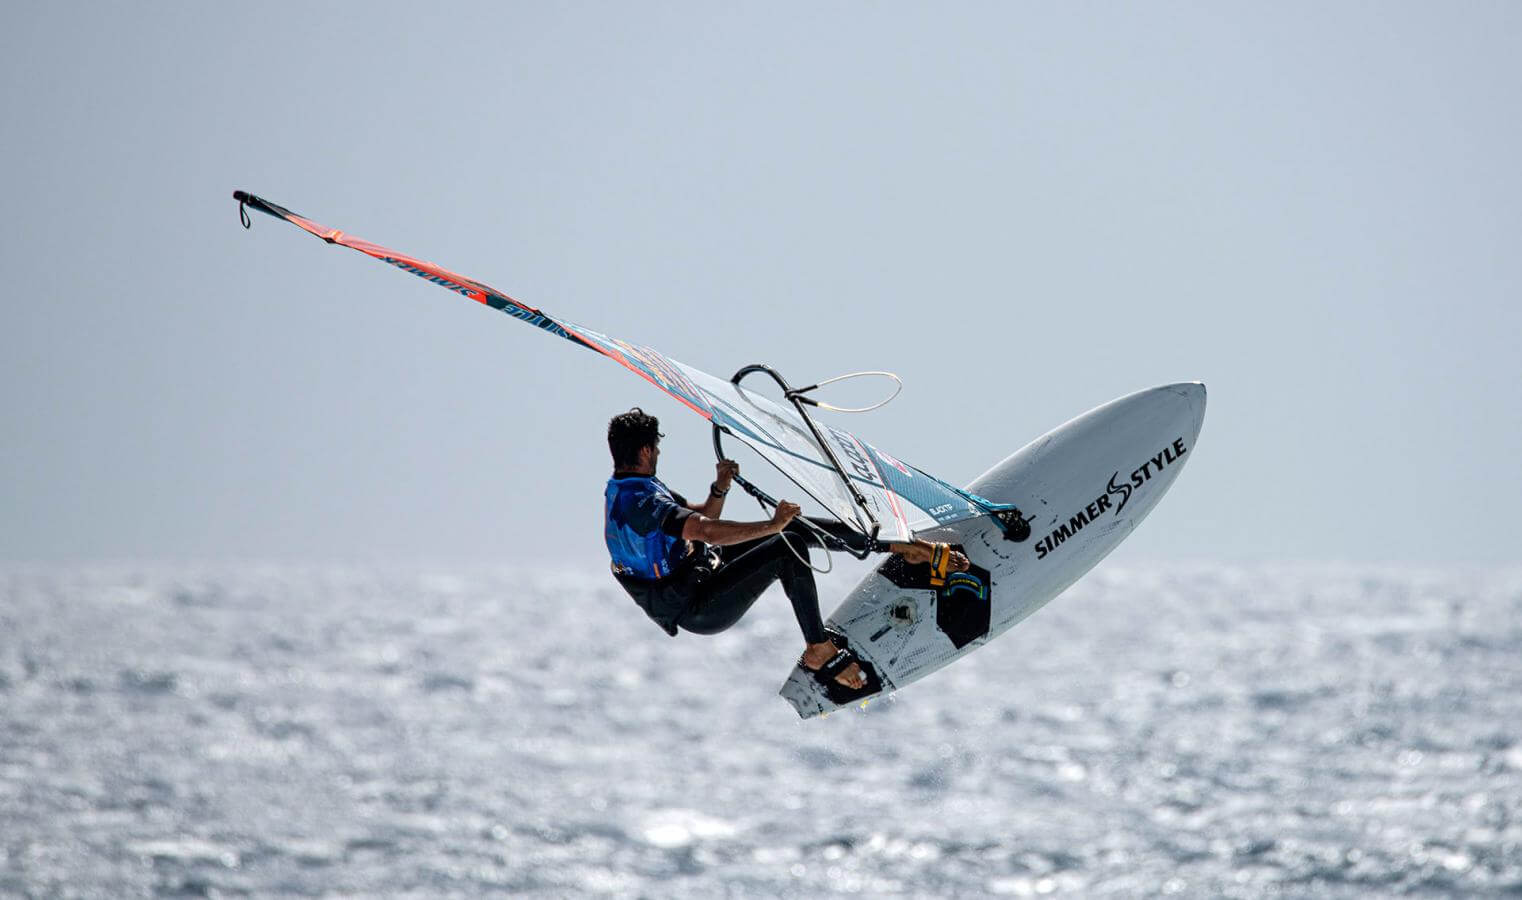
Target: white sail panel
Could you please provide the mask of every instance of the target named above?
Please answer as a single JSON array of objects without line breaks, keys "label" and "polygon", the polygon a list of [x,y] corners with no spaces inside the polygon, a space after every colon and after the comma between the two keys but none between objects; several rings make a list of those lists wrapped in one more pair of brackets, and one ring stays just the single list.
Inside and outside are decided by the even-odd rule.
[{"label": "white sail panel", "polygon": [[247,228],[246,207],[287,221],[330,244],[346,246],[614,360],[754,449],[839,519],[872,535],[885,542],[909,540],[916,529],[951,523],[1013,507],[986,502],[899,461],[845,431],[815,422],[830,451],[825,451],[798,410],[784,407],[764,396],[675,361],[656,350],[615,338],[550,315],[469,277],[308,220],[283,207],[241,190],[234,193]]},{"label": "white sail panel", "polygon": [[865,446],[848,433],[821,425],[821,433],[836,444],[832,448],[871,515],[869,519],[796,411],[784,407],[761,394],[680,363],[674,364],[704,394],[712,413],[712,421],[748,445],[797,484],[834,515],[870,535],[874,519],[879,527],[879,541],[904,541],[913,537],[901,500],[888,488]]}]

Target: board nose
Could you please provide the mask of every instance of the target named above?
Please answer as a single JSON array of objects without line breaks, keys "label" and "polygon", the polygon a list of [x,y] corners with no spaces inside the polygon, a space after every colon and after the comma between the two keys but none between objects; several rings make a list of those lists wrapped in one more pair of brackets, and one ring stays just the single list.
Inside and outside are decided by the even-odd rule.
[{"label": "board nose", "polygon": [[1174,383],[1166,387],[1192,400],[1205,401],[1207,394],[1205,383],[1198,381]]},{"label": "board nose", "polygon": [[1138,396],[1150,396],[1160,405],[1153,407],[1157,416],[1170,419],[1179,427],[1186,429],[1192,436],[1197,437],[1202,428],[1207,402],[1207,390],[1203,382],[1192,381],[1161,385],[1148,391],[1141,392]]},{"label": "board nose", "polygon": [[1194,433],[1197,437],[1203,425],[1203,420],[1207,403],[1207,389],[1203,382],[1196,381],[1180,383],[1172,386],[1185,398],[1193,413],[1193,429]]}]

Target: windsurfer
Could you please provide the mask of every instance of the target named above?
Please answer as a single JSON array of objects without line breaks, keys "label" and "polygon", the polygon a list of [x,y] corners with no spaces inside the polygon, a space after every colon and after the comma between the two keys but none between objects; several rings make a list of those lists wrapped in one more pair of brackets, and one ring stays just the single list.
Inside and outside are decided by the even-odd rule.
[{"label": "windsurfer", "polygon": [[[737,522],[720,518],[726,495],[740,468],[733,460],[720,460],[706,500],[694,505],[656,478],[660,441],[659,420],[636,407],[611,419],[607,436],[615,470],[605,489],[605,536],[615,577],[651,619],[673,636],[680,629],[699,634],[716,634],[737,623],[773,581],[780,581],[807,643],[800,664],[847,688],[861,689],[869,682],[860,662],[841,636],[829,632],[822,621],[812,569],[807,562],[809,545],[821,543],[816,531],[798,524],[799,506],[782,500],[769,521]],[[910,563],[928,563],[943,576],[947,571],[965,571],[970,565],[966,557],[947,546],[919,540],[887,546]],[[809,523],[847,544],[860,549],[867,540],[855,529],[835,520],[808,518]]]}]

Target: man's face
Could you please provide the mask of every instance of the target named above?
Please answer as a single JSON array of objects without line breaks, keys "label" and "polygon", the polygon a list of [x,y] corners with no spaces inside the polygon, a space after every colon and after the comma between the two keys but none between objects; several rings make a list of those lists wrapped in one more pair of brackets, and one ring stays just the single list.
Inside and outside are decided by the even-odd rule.
[{"label": "man's face", "polygon": [[648,447],[648,464],[653,474],[656,470],[658,464],[659,450],[659,440]]}]

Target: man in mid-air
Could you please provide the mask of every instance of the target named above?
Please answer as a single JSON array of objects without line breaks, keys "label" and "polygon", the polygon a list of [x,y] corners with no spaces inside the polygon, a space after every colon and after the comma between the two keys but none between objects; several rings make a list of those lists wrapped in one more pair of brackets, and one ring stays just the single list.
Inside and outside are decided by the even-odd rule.
[{"label": "man in mid-air", "polygon": [[[807,643],[800,663],[825,685],[831,680],[850,690],[864,689],[869,683],[860,661],[841,636],[827,631],[821,617],[812,567],[808,564],[808,544],[820,542],[817,533],[794,522],[801,509],[794,503],[781,501],[768,521],[738,522],[718,518],[739,465],[730,459],[717,462],[717,475],[703,504],[691,504],[656,478],[660,437],[658,420],[636,407],[611,419],[607,436],[615,470],[605,490],[605,535],[615,577],[651,619],[674,637],[679,628],[696,634],[715,634],[737,623],[772,582],[780,579]],[[887,548],[910,563],[927,563],[940,574],[969,569],[967,557],[945,545],[916,539],[911,543],[891,543]],[[811,518],[807,521],[848,545],[864,547],[864,536],[840,522]]]}]

